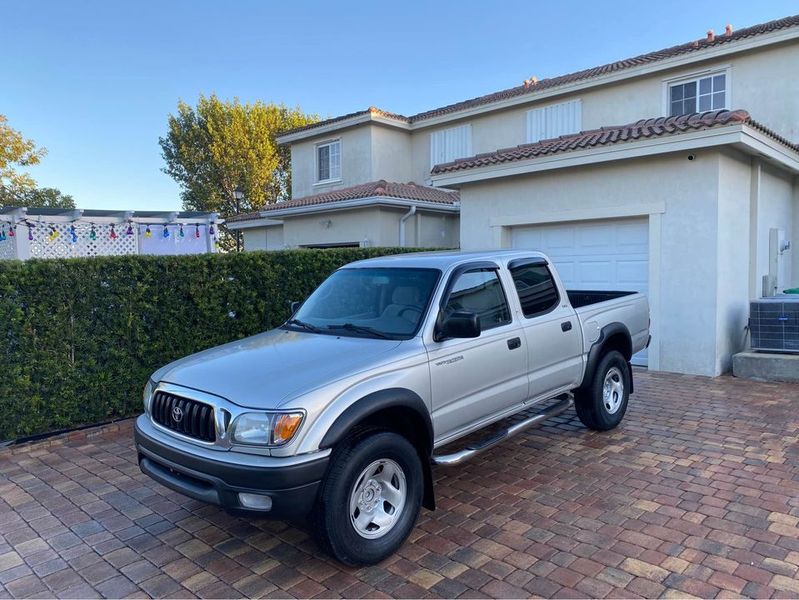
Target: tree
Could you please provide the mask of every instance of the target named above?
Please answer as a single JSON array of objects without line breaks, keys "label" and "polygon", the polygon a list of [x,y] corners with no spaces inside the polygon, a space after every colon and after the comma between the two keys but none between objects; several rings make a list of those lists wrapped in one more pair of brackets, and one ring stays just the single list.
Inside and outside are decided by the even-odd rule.
[{"label": "tree", "polygon": [[27,207],[50,208],[74,209],[75,205],[74,198],[70,195],[64,194],[59,190],[55,188],[36,188],[22,193],[22,205]]},{"label": "tree", "polygon": [[38,164],[46,152],[46,148],[37,148],[33,141],[24,137],[20,132],[7,125],[7,118],[0,113],[0,204],[17,204],[22,205],[22,198],[25,193],[35,188],[35,181],[26,173],[17,172],[19,167],[26,167]]},{"label": "tree", "polygon": [[[305,114],[298,108],[288,108],[281,104],[257,102],[253,104],[221,100],[213,93],[209,98],[201,95],[195,108],[179,100],[176,114],[168,117],[168,134],[159,140],[166,166],[163,170],[180,184],[184,208],[188,210],[214,211],[226,218],[238,213],[259,210],[265,205],[289,198],[291,183],[289,150],[276,144],[275,138],[282,131],[318,121],[318,116]],[[234,192],[238,186],[244,191],[244,199],[240,202],[235,201]]]}]

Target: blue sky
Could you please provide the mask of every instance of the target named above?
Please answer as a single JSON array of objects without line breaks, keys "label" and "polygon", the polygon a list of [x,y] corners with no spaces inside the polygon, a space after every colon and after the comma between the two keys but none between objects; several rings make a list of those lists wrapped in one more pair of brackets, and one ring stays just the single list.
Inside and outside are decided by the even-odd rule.
[{"label": "blue sky", "polygon": [[74,196],[79,207],[168,210],[180,208],[179,187],[163,172],[158,137],[165,133],[167,116],[180,98],[192,103],[200,93],[217,93],[220,97],[281,102],[329,117],[374,105],[390,111],[410,114],[520,84],[527,76],[553,76],[703,37],[709,27],[720,33],[728,22],[739,28],[799,12],[797,0],[733,1],[678,0],[665,3],[626,1],[490,2],[466,0],[455,2],[325,2],[232,0],[23,1],[1,3],[2,53],[0,60],[0,113],[7,115],[11,125],[50,150],[47,158],[30,172],[42,186],[56,187]]}]

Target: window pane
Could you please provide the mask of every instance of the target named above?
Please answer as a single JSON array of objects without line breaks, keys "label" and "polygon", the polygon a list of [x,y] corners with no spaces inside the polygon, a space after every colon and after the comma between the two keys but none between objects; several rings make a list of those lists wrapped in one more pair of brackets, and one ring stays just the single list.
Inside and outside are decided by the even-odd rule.
[{"label": "window pane", "polygon": [[330,164],[329,175],[331,179],[338,179],[341,175],[341,159],[340,142],[336,142],[330,145]]},{"label": "window pane", "polygon": [[325,145],[318,148],[318,181],[326,180],[330,178],[330,146]]},{"label": "window pane", "polygon": [[678,100],[682,100],[683,96],[683,85],[675,85],[671,87],[671,101],[673,102]]},{"label": "window pane", "polygon": [[692,82],[684,84],[684,98],[687,99],[696,97],[696,82]]},{"label": "window pane", "polygon": [[672,102],[671,105],[671,109],[670,116],[678,116],[682,114],[682,101],[678,101],[676,102]]},{"label": "window pane", "polygon": [[706,111],[711,110],[711,95],[704,95],[699,97],[699,111],[702,112]]},{"label": "window pane", "polygon": [[[416,331],[425,313],[426,307],[440,275],[439,270],[404,268],[345,268],[334,272],[302,305],[296,317],[325,331],[332,325],[350,323],[370,328],[391,336],[410,336]],[[348,332],[352,335],[370,337],[368,332]],[[345,329],[333,328],[334,333],[348,335]]]},{"label": "window pane", "polygon": [[448,316],[455,312],[462,311],[473,312],[479,316],[482,330],[487,330],[510,322],[510,313],[501,284],[494,270],[477,270],[467,272],[461,275],[451,290],[449,298],[443,313]]},{"label": "window pane", "polygon": [[721,91],[723,92],[718,92],[713,94],[713,109],[721,109],[725,108],[725,92]]},{"label": "window pane", "polygon": [[515,268],[511,271],[514,282],[525,317],[531,317],[548,312],[558,304],[559,300],[558,292],[548,268],[544,265],[526,265]]},{"label": "window pane", "polygon": [[699,81],[699,90],[700,94],[707,94],[711,93],[711,86],[712,82],[711,78],[704,78]]},{"label": "window pane", "polygon": [[713,77],[713,91],[715,92],[724,91],[726,86],[726,76],[724,74]]}]

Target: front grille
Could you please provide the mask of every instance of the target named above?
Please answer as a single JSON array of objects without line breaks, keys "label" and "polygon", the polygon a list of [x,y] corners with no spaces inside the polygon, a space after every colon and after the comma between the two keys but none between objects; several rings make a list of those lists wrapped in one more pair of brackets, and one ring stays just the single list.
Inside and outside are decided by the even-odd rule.
[{"label": "front grille", "polygon": [[151,415],[154,421],[162,426],[181,434],[207,442],[215,442],[214,407],[204,403],[170,394],[159,390],[154,396],[151,403]]}]

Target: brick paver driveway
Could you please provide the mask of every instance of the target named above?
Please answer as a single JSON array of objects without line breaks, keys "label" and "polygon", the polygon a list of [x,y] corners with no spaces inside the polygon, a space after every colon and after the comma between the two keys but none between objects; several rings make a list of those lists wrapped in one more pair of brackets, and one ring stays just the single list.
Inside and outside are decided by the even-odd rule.
[{"label": "brick paver driveway", "polygon": [[378,566],[356,570],[344,568],[322,556],[304,529],[276,522],[239,520],[161,487],[139,473],[131,443],[131,422],[92,436],[0,451],[0,595],[86,597],[95,595],[336,597],[389,596],[686,596],[799,596],[799,385],[760,384],[727,377],[716,379],[641,373],[627,418],[616,431],[600,434],[585,430],[571,412],[519,436],[462,466],[436,470],[438,511],[424,513],[409,542],[393,557]]}]

